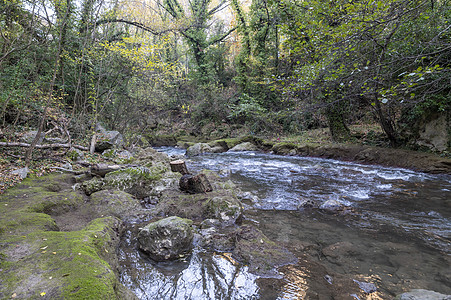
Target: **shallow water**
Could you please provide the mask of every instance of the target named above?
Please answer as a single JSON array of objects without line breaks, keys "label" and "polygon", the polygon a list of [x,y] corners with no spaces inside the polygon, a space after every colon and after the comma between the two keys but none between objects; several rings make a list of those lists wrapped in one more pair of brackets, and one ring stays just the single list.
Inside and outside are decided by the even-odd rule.
[{"label": "shallow water", "polygon": [[[242,190],[251,193],[247,205],[246,218],[252,221],[271,239],[285,246],[299,258],[299,263],[279,269],[283,279],[263,279],[247,272],[247,268],[234,261],[226,254],[209,253],[197,247],[191,256],[180,262],[160,264],[152,262],[139,254],[131,237],[139,225],[131,224],[128,234],[123,240],[120,252],[123,283],[134,291],[142,299],[368,299],[389,299],[402,292],[415,288],[432,290],[451,295],[450,249],[451,227],[451,176],[429,175],[408,170],[364,165],[324,159],[300,157],[290,157],[251,152],[228,153],[208,154],[187,160],[188,168],[193,171],[211,169],[230,177]],[[338,212],[330,212],[319,208],[330,199],[343,206]],[[181,150],[170,148],[161,149],[171,155],[181,155]]]}]

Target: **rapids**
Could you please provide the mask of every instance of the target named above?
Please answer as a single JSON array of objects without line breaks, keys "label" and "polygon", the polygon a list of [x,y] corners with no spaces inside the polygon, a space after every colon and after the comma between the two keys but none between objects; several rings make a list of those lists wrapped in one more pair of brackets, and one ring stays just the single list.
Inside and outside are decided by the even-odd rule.
[{"label": "rapids", "polygon": [[[297,264],[279,268],[279,278],[260,278],[248,272],[246,267],[235,261],[226,253],[211,253],[196,246],[193,254],[180,261],[164,263],[155,263],[138,252],[132,237],[140,224],[130,224],[119,251],[121,276],[122,283],[128,287],[141,299],[390,299],[403,292],[413,289],[425,289],[451,295],[450,247],[451,229],[451,177],[446,175],[430,175],[403,169],[364,165],[340,161],[307,157],[281,156],[255,152],[227,152],[220,154],[207,154],[187,159],[188,168],[192,171],[209,169],[228,177],[244,191],[245,221],[254,223],[269,238],[284,246],[297,256],[299,260]],[[159,148],[170,155],[183,155],[184,151],[174,148]]]}]

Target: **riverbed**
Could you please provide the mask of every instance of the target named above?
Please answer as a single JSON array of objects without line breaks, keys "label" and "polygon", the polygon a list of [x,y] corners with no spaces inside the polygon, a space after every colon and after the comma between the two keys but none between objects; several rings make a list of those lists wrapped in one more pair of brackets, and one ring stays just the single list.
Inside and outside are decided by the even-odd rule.
[{"label": "riverbed", "polygon": [[[279,268],[279,274],[270,278],[262,278],[248,272],[247,267],[234,260],[228,253],[216,253],[196,247],[191,255],[175,262],[155,263],[137,251],[133,236],[142,224],[130,223],[123,239],[119,254],[121,268],[121,281],[142,299],[390,299],[401,293],[414,289],[425,289],[451,295],[450,249],[451,227],[451,177],[447,175],[431,175],[404,169],[365,165],[334,160],[307,157],[281,156],[257,152],[227,152],[219,154],[207,154],[187,159],[188,168],[194,172],[208,168],[232,180],[243,192],[244,220],[258,227],[267,237],[291,251],[298,259],[297,263]],[[183,150],[174,148],[158,149],[171,155],[183,155]]]}]

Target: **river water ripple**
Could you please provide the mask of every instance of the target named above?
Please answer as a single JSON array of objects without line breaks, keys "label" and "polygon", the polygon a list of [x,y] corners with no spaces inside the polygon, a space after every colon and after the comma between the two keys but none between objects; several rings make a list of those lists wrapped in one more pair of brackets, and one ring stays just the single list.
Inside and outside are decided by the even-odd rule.
[{"label": "river water ripple", "polygon": [[[444,175],[430,175],[403,169],[364,165],[333,160],[305,157],[288,157],[255,152],[227,152],[220,154],[208,154],[188,159],[187,164],[190,170],[210,169],[229,177],[247,193],[245,215],[251,220],[271,239],[285,246],[299,258],[298,264],[279,269],[283,279],[263,279],[247,272],[247,267],[241,265],[226,255],[206,252],[200,248],[196,248],[191,256],[184,261],[163,264],[150,261],[137,252],[133,240],[133,225],[124,238],[120,251],[122,275],[122,282],[136,293],[140,299],[389,299],[397,294],[413,289],[426,289],[451,295],[451,274],[450,270],[451,254],[451,177]],[[173,148],[161,148],[170,155],[182,155],[184,151]],[[323,207],[331,203],[342,207],[337,211],[331,211]]]}]

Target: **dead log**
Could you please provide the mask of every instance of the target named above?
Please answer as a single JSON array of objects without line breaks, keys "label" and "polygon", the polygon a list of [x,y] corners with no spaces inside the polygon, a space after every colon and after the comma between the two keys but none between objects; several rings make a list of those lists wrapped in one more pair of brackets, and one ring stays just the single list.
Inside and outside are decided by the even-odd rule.
[{"label": "dead log", "polygon": [[177,172],[182,174],[183,175],[190,174],[186,166],[186,165],[185,161],[181,160],[176,160],[170,162],[171,171],[173,172]]},{"label": "dead log", "polygon": [[[78,145],[64,144],[54,143],[56,144],[45,144],[35,145],[34,149],[35,148],[40,149],[45,149],[66,148],[71,148],[71,147],[86,151],[90,150],[86,147]],[[30,147],[30,144],[26,143],[16,142],[0,142],[0,146],[7,147]]]},{"label": "dead log", "polygon": [[196,175],[186,174],[182,176],[179,182],[180,189],[183,191],[193,194],[198,193],[202,193],[211,192],[213,189],[209,181],[206,176],[206,175],[201,173]]},{"label": "dead log", "polygon": [[117,165],[99,164],[95,164],[91,166],[90,171],[92,175],[101,176],[99,177],[104,177],[107,173],[119,170],[126,167],[127,166],[121,165]]}]

